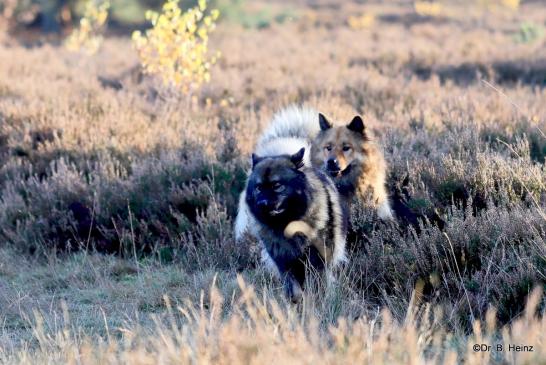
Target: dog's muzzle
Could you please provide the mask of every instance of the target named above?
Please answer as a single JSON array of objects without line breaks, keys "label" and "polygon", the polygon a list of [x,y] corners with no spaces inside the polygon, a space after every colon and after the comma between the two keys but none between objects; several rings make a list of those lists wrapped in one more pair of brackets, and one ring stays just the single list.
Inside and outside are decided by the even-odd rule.
[{"label": "dog's muzzle", "polygon": [[331,164],[327,163],[327,171],[329,175],[333,178],[336,178],[345,176],[351,172],[352,168],[352,164],[349,164],[345,169],[341,170],[337,164],[334,165],[333,163]]},{"label": "dog's muzzle", "polygon": [[331,177],[337,177],[341,172],[338,161],[335,159],[329,159],[326,164],[326,168],[328,172]]}]

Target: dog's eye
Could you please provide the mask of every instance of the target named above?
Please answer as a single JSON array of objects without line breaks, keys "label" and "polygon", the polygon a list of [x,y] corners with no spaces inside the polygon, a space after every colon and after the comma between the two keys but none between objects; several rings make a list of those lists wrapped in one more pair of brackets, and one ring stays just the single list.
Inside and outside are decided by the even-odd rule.
[{"label": "dog's eye", "polygon": [[259,194],[261,191],[261,187],[258,185],[257,184],[254,188],[254,192],[255,194]]},{"label": "dog's eye", "polygon": [[346,145],[344,146],[343,147],[343,151],[346,152],[351,150],[353,148],[350,146]]},{"label": "dog's eye", "polygon": [[330,145],[328,145],[324,147],[325,150],[329,152],[332,150],[332,146]]},{"label": "dog's eye", "polygon": [[285,187],[285,186],[277,182],[273,184],[273,187],[274,191],[278,193],[284,191]]}]

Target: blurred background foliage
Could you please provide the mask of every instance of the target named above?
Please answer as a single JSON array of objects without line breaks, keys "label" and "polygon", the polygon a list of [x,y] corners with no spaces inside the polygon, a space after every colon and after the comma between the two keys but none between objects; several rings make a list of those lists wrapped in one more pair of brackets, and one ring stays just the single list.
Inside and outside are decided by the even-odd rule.
[{"label": "blurred background foliage", "polygon": [[[0,5],[0,21],[12,31],[30,28],[38,29],[45,32],[60,32],[73,26],[83,14],[87,0],[1,0]],[[262,28],[267,27],[274,23],[281,23],[297,16],[296,11],[289,6],[277,7],[273,4],[262,4],[258,6],[251,4],[246,0],[213,0],[209,2],[210,6],[219,9],[222,16],[222,20],[238,24],[246,28]],[[123,32],[129,32],[135,28],[141,28],[146,26],[145,14],[146,10],[159,10],[164,0],[112,0],[109,19],[109,25],[111,29]],[[196,6],[197,0],[180,0],[180,8],[185,9]]]}]

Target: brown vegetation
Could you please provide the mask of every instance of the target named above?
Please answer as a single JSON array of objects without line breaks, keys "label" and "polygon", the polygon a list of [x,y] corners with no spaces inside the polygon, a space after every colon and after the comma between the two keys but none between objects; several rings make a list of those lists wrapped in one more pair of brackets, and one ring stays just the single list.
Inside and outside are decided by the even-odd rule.
[{"label": "brown vegetation", "polygon": [[[211,39],[211,48],[222,51],[222,57],[212,71],[212,80],[195,99],[180,99],[162,90],[159,82],[141,74],[128,38],[108,38],[96,56],[74,55],[51,43],[24,48],[15,38],[5,37],[0,52],[0,361],[18,363],[71,362],[94,363],[179,362],[260,363],[272,358],[287,362],[368,363],[455,362],[465,358],[470,363],[497,362],[544,363],[544,301],[529,293],[546,284],[546,171],[544,167],[546,152],[546,46],[544,37],[523,42],[515,38],[523,21],[545,24],[546,12],[540,2],[523,1],[518,11],[447,7],[442,16],[428,17],[416,15],[411,4],[298,3],[297,20],[260,29],[244,29],[232,24],[221,24]],[[335,286],[315,282],[316,290],[308,290],[302,306],[292,307],[285,303],[278,283],[261,269],[255,243],[234,244],[232,222],[254,141],[279,106],[304,102],[341,121],[361,113],[384,149],[390,171],[388,191],[410,216],[428,217],[431,221],[401,220],[400,228],[382,224],[366,206],[354,206],[351,263],[339,271]],[[472,343],[535,345],[535,352],[472,352]],[[354,30],[346,24],[350,14],[374,13],[372,26]],[[255,289],[239,287],[238,274]]]}]

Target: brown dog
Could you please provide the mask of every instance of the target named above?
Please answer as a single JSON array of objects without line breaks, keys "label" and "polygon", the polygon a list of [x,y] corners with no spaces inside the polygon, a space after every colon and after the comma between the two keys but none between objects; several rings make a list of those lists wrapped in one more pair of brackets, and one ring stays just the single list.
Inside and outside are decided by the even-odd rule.
[{"label": "brown dog", "polygon": [[384,220],[392,220],[393,216],[385,184],[387,167],[384,157],[379,147],[372,141],[360,116],[355,116],[350,123],[344,126],[334,126],[324,115],[319,113],[319,124],[321,130],[312,142],[311,153],[311,161],[314,166],[328,172],[334,180],[340,194],[349,201],[355,196],[365,202],[371,194],[372,202],[380,218]]}]

